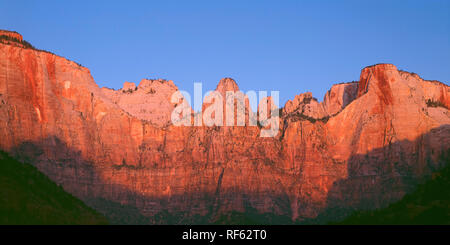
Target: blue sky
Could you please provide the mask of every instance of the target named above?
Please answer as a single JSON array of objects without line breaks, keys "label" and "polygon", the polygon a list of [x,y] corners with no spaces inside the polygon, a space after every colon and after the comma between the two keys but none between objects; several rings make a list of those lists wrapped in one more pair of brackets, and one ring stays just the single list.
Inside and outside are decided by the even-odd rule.
[{"label": "blue sky", "polygon": [[279,90],[282,105],[297,94],[310,91],[321,101],[326,91],[335,83],[358,80],[361,68],[378,63],[393,63],[400,69],[417,73],[425,79],[439,80],[447,84],[450,79],[450,1],[443,0],[409,1],[251,1],[166,1],[10,1],[0,0],[0,29],[14,30],[20,33],[37,48],[48,50],[82,64],[90,69],[94,78],[101,87],[121,88],[124,81],[138,82],[143,78],[163,78],[173,80],[179,88],[192,93],[194,82],[202,82],[205,90],[214,89],[222,77],[233,77],[242,90]]}]

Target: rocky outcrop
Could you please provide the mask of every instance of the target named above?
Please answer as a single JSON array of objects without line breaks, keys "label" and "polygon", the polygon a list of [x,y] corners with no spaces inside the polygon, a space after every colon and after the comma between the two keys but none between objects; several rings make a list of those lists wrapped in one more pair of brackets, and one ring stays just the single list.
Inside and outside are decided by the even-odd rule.
[{"label": "rocky outcrop", "polygon": [[287,116],[300,115],[314,120],[323,119],[334,116],[342,110],[351,102],[357,97],[358,89],[358,82],[352,82],[350,83],[344,83],[333,85],[331,89],[325,94],[323,102],[319,103],[317,99],[312,96],[312,93],[309,92],[298,95],[296,95],[294,99],[288,101],[285,105],[283,109],[283,114]]},{"label": "rocky outcrop", "polygon": [[[53,180],[92,206],[107,214],[116,207],[135,213],[137,218],[126,222],[171,223],[207,222],[223,212],[255,209],[259,212],[286,216],[296,221],[315,219],[338,218],[355,209],[367,209],[381,207],[397,200],[413,188],[420,179],[445,164],[438,156],[449,149],[450,141],[449,87],[443,83],[426,81],[415,75],[397,70],[396,66],[383,64],[362,69],[360,82],[333,86],[321,104],[308,93],[297,96],[283,108],[279,118],[280,130],[276,137],[260,138],[261,125],[241,127],[205,127],[175,126],[170,124],[170,114],[175,105],[170,102],[170,95],[178,89],[172,82],[163,80],[142,80],[138,86],[128,83],[120,91],[98,87],[87,69],[61,57],[48,53],[7,44],[0,45],[0,148],[30,161]],[[220,81],[217,91],[238,91],[236,83],[230,79]],[[123,217],[113,217],[120,223]]]},{"label": "rocky outcrop", "polygon": [[294,100],[289,100],[285,105],[283,109],[283,115],[296,115],[294,114],[301,115],[314,119],[321,119],[330,116],[322,104],[318,102],[316,98],[312,97],[312,93],[308,92],[295,96]]},{"label": "rocky outcrop", "polygon": [[19,41],[23,41],[23,39],[22,35],[16,32],[4,30],[0,30],[0,36],[6,36],[10,38],[15,39]]},{"label": "rocky outcrop", "polygon": [[329,116],[333,116],[339,112],[343,109],[357,97],[358,86],[358,82],[353,82],[349,83],[344,83],[333,85],[329,91],[326,94],[322,103],[325,111]]},{"label": "rocky outcrop", "polygon": [[108,88],[103,88],[102,91],[107,98],[115,104],[117,104],[121,109],[137,119],[145,120],[157,127],[167,127],[171,122],[171,114],[176,104],[171,103],[171,97],[178,89],[173,82],[160,79],[154,80],[143,79],[137,87],[134,83],[125,82],[122,89],[116,91]]},{"label": "rocky outcrop", "polygon": [[[236,82],[230,78],[221,79],[216,88],[212,93],[206,95],[203,101],[202,110],[202,125],[220,125],[219,122],[224,126],[238,126],[251,125],[256,126],[257,114],[253,112],[250,106],[250,102],[248,96],[241,91],[240,90]],[[216,115],[215,112],[210,111],[218,106],[222,111],[222,115]],[[209,117],[210,113],[212,116],[212,120],[205,120],[205,116]],[[216,100],[220,105],[216,104]]]},{"label": "rocky outcrop", "polygon": [[23,37],[19,33],[11,31],[4,30],[0,30],[0,43],[16,46],[23,48],[34,48],[31,44],[23,40]]}]

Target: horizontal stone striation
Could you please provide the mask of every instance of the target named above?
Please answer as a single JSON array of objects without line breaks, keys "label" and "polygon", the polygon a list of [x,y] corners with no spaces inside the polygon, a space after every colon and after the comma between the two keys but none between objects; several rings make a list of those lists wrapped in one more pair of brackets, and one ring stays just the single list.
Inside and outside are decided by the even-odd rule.
[{"label": "horizontal stone striation", "polygon": [[[97,87],[88,69],[53,54],[0,43],[0,148],[31,162],[54,181],[99,210],[106,213],[124,208],[142,218],[124,221],[124,217],[110,216],[118,222],[137,223],[194,223],[211,221],[219,214],[230,211],[245,211],[251,207],[259,212],[287,216],[296,222],[319,218],[339,218],[354,209],[379,208],[397,200],[413,188],[417,181],[443,165],[438,156],[449,149],[450,141],[449,87],[443,83],[426,81],[415,75],[397,70],[395,66],[382,64],[362,69],[360,82],[334,85],[326,95],[322,103],[317,102],[309,93],[296,96],[294,100],[287,102],[280,115],[280,131],[275,138],[259,138],[261,128],[257,126],[237,127],[174,127],[168,120],[173,107],[167,96],[178,88],[171,82],[160,80],[144,80],[137,86],[128,82],[121,91]],[[225,78],[218,87],[219,92],[239,90],[234,81]],[[428,100],[433,100],[445,106],[429,106]]]}]

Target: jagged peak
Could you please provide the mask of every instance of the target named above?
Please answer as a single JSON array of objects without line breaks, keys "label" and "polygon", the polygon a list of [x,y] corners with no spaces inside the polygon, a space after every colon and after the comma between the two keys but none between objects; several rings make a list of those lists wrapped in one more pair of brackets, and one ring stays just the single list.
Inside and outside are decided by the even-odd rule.
[{"label": "jagged peak", "polygon": [[283,108],[283,115],[300,114],[312,118],[317,119],[326,117],[328,115],[325,111],[321,103],[318,102],[316,98],[314,98],[311,92],[306,92],[301,94],[296,95],[293,100],[288,100]]},{"label": "jagged peak", "polygon": [[221,92],[232,91],[237,92],[235,91],[239,91],[239,88],[237,84],[234,79],[227,77],[222,79],[221,79],[219,83],[216,88],[216,91]]},{"label": "jagged peak", "polygon": [[313,98],[312,92],[306,92],[295,96],[295,100],[298,100],[303,103],[308,104],[313,100],[317,101],[317,100],[314,96]]},{"label": "jagged peak", "polygon": [[306,92],[296,95],[295,95],[294,99],[290,100],[287,101],[284,107],[285,108],[289,108],[293,110],[297,108],[300,104],[309,104],[313,100],[317,102],[317,99],[313,97],[311,92]]}]

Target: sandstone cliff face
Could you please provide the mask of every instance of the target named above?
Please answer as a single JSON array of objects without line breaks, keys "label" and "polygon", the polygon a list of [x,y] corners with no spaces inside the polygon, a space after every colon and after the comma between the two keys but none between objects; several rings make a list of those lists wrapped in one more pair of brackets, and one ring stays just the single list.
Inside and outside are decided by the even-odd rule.
[{"label": "sandstone cliff face", "polygon": [[[173,83],[161,80],[144,80],[137,86],[127,82],[122,90],[101,89],[95,83],[88,69],[53,54],[0,43],[0,147],[33,163],[53,180],[100,211],[107,213],[114,209],[117,203],[143,216],[146,223],[165,222],[157,217],[172,216],[171,222],[185,223],[198,222],[202,217],[211,218],[230,210],[241,211],[252,208],[260,212],[287,216],[298,221],[321,217],[338,218],[353,209],[382,207],[400,198],[411,189],[420,178],[441,167],[438,155],[449,150],[450,141],[449,86],[438,82],[425,81],[416,75],[400,71],[395,66],[386,64],[372,66],[362,70],[360,82],[334,85],[320,104],[308,93],[300,95],[287,103],[279,117],[280,131],[275,138],[260,138],[261,126],[235,127],[190,127],[170,125],[170,114],[174,106],[168,96],[177,89]],[[223,80],[216,90],[220,92],[239,90],[233,80]],[[117,212],[111,211],[111,217],[116,219]]]},{"label": "sandstone cliff face", "polygon": [[289,100],[285,105],[283,109],[283,115],[288,115],[299,114],[315,119],[320,119],[329,116],[329,114],[322,104],[318,102],[316,98],[312,97],[312,93],[308,92],[295,96],[294,100]]},{"label": "sandstone cliff face", "polygon": [[118,105],[123,110],[138,119],[145,120],[157,127],[163,127],[168,126],[171,122],[171,114],[176,104],[171,103],[171,97],[178,89],[172,81],[166,81],[161,79],[157,80],[153,80],[143,79],[137,87],[134,83],[125,82],[123,88],[117,91],[106,88],[102,88],[102,92],[114,103]]},{"label": "sandstone cliff face", "polygon": [[324,108],[326,112],[329,116],[333,116],[339,112],[355,99],[356,99],[357,95],[358,87],[358,82],[352,82],[350,83],[344,83],[333,85],[331,89],[327,92],[322,103]]}]

